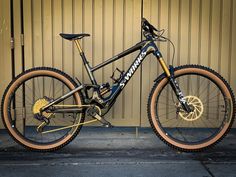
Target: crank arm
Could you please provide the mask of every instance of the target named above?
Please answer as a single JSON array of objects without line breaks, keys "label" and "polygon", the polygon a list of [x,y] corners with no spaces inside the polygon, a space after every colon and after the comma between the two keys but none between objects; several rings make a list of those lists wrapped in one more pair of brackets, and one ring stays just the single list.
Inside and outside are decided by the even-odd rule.
[{"label": "crank arm", "polygon": [[100,116],[100,115],[97,114],[92,117],[96,119],[101,123],[103,123],[101,124],[105,127],[113,127],[110,122],[109,122]]}]

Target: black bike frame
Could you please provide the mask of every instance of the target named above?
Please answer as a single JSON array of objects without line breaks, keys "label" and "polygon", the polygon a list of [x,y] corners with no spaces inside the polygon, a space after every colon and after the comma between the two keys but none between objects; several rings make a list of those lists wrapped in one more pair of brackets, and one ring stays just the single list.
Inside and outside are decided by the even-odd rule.
[{"label": "black bike frame", "polygon": [[[97,98],[102,105],[107,104],[109,105],[114,102],[130,79],[143,61],[148,54],[152,53],[156,56],[163,68],[165,72],[169,75],[169,71],[163,61],[162,56],[158,48],[154,42],[153,40],[148,40],[148,39],[138,43],[134,46],[120,53],[115,56],[96,66],[92,67],[89,64],[82,50],[78,40],[73,41],[76,43],[76,44],[83,62],[92,84],[91,86],[98,89],[94,91],[98,93],[97,95],[100,95],[99,91],[98,91],[100,87],[97,83],[93,73],[94,72],[103,67],[125,56],[138,50],[140,50],[139,54],[120,80],[112,90],[112,92],[109,97],[105,98],[100,97],[102,96],[97,96]],[[76,92],[77,92],[85,88],[85,84],[81,84],[81,85],[77,87],[73,90],[59,98],[58,98],[41,109],[41,111],[44,111],[49,108],[49,107],[62,101],[69,97]]]},{"label": "black bike frame", "polygon": [[[73,90],[57,99],[53,101],[41,109],[41,111],[44,111],[49,108],[49,107],[62,101],[69,97],[75,93],[81,90],[93,87],[94,89],[92,98],[88,98],[91,102],[91,99],[97,102],[107,108],[107,112],[111,107],[121,92],[135,72],[144,60],[147,55],[151,53],[155,55],[163,69],[165,74],[169,79],[171,85],[178,99],[182,105],[185,110],[189,112],[191,111],[184,98],[183,94],[180,89],[177,82],[174,77],[173,72],[171,74],[170,71],[174,69],[169,70],[162,58],[162,55],[154,42],[153,38],[147,39],[138,43],[134,46],[128,49],[98,65],[93,67],[90,66],[82,50],[78,40],[75,40],[78,49],[84,65],[92,83],[92,85],[86,84],[82,84]],[[98,85],[94,76],[93,72],[127,55],[136,51],[140,50],[138,55],[129,68],[117,83],[112,86],[111,94],[107,98],[103,98],[100,93],[100,85]]]}]

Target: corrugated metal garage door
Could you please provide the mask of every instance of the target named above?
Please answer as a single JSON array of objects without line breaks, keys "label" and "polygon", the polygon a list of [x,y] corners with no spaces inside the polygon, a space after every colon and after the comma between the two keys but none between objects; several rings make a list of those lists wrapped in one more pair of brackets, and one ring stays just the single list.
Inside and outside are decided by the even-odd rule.
[{"label": "corrugated metal garage door", "polygon": [[[62,40],[58,34],[61,32],[74,33],[79,33],[83,32],[90,33],[91,37],[83,39],[82,46],[89,61],[93,66],[133,45],[141,40],[141,32],[140,25],[142,15],[159,28],[168,29],[165,34],[169,36],[176,46],[176,58],[174,64],[198,63],[204,65],[209,66],[218,71],[228,80],[236,92],[236,72],[233,71],[236,64],[236,55],[235,51],[236,45],[236,3],[232,0],[138,0],[45,0],[23,0],[24,24],[25,69],[37,66],[51,66],[61,69],[74,77],[78,77],[83,82],[88,83],[89,81],[81,62],[80,58],[76,49],[72,42]],[[155,59],[150,56],[143,64],[141,70],[139,69],[120,97],[107,117],[113,124],[123,126],[148,126],[146,115],[146,106],[148,94],[153,84],[155,77],[162,72]],[[4,0],[1,3],[0,29],[1,45],[1,68],[0,73],[2,78],[0,82],[1,86],[0,94],[2,95],[2,89],[11,78],[10,37],[10,1]],[[20,0],[14,0],[14,22],[15,58],[15,74],[21,73],[22,69],[21,46],[22,45],[20,9]],[[137,53],[127,56],[123,61],[118,61],[95,73],[95,75],[100,83],[107,81],[115,68],[126,69],[130,64]],[[160,44],[160,48],[166,60],[170,63],[172,53],[171,46],[166,44]]]}]

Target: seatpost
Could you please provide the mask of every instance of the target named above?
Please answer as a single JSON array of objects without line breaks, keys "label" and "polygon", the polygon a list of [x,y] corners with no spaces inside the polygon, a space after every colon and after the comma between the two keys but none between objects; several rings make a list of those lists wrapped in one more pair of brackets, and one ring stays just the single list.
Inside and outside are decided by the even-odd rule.
[{"label": "seatpost", "polygon": [[[85,65],[89,64],[88,63],[88,62],[85,57],[85,56],[80,44],[79,39],[78,39],[74,40],[74,41],[77,47],[81,57]],[[90,67],[89,66],[89,68],[90,68]]]},{"label": "seatpost", "polygon": [[83,53],[82,49],[78,40],[79,39],[75,40],[74,41],[81,55]]}]

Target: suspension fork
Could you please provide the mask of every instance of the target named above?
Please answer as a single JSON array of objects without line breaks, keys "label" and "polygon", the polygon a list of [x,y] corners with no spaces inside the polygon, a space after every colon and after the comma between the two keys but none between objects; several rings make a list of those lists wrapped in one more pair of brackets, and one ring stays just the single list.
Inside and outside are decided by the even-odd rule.
[{"label": "suspension fork", "polygon": [[172,65],[169,66],[169,70],[165,62],[162,57],[161,53],[157,50],[154,54],[157,58],[161,66],[169,80],[171,86],[177,98],[181,104],[183,109],[187,112],[190,113],[192,111],[187,102],[182,91],[181,90],[177,81],[175,78],[174,73],[174,69]]}]

